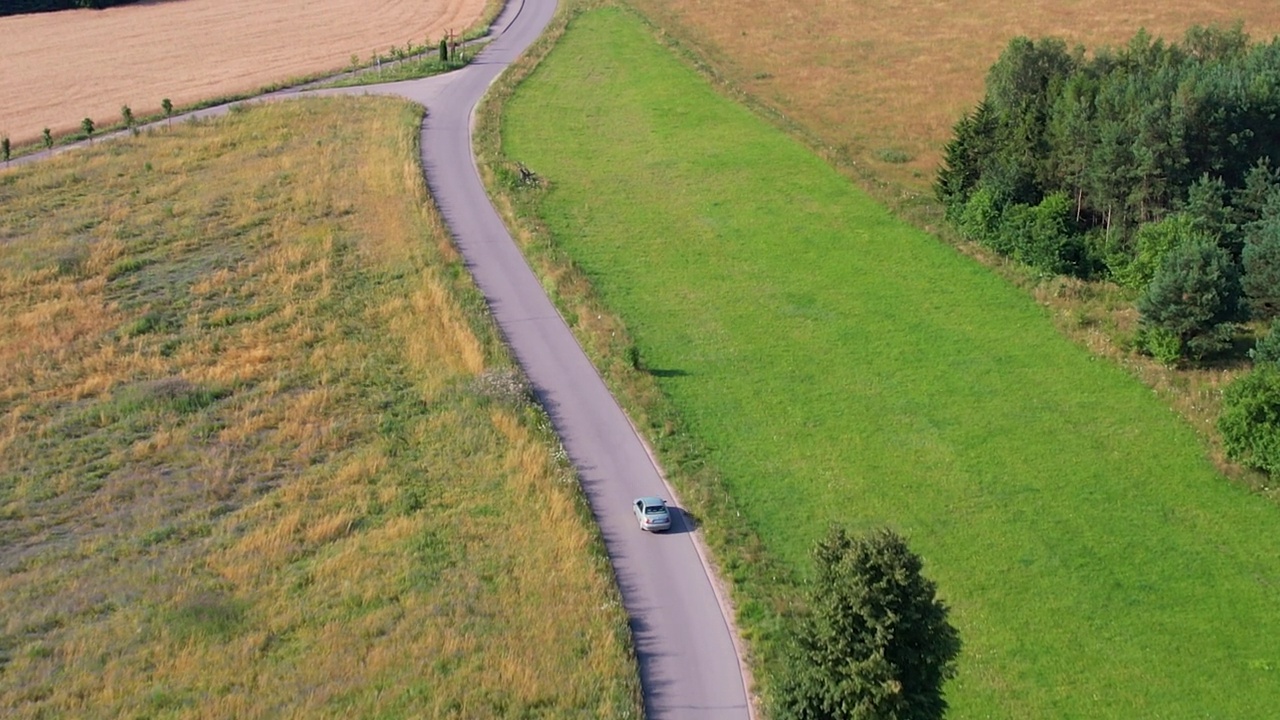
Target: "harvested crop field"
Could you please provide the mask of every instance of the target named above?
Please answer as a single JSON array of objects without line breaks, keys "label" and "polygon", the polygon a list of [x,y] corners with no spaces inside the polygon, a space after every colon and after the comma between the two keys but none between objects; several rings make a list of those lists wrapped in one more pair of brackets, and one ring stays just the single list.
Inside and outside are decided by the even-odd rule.
[{"label": "harvested crop field", "polygon": [[83,10],[1,18],[0,72],[0,132],[17,142],[36,140],[45,126],[57,133],[78,128],[81,118],[90,117],[100,124],[118,122],[122,105],[129,105],[137,116],[158,112],[165,97],[178,106],[204,99],[252,91],[268,84],[350,65],[353,53],[366,62],[375,52],[386,53],[390,47],[437,41],[450,29],[459,34],[482,19],[488,0],[321,0],[278,0],[269,4],[253,0],[175,0],[147,2],[99,11]]},{"label": "harvested crop field", "polygon": [[873,174],[917,192],[927,188],[956,119],[981,98],[985,73],[1013,36],[1056,36],[1088,48],[1126,43],[1141,27],[1156,36],[1178,41],[1191,25],[1228,25],[1239,20],[1254,39],[1270,38],[1280,30],[1280,4],[1266,0],[1140,0],[1123,4],[1106,0],[1071,0],[1067,2],[990,0],[904,3],[894,0],[819,0],[801,5],[787,0],[627,0],[665,29],[681,37],[730,81],[789,117],[839,154],[871,169]]}]

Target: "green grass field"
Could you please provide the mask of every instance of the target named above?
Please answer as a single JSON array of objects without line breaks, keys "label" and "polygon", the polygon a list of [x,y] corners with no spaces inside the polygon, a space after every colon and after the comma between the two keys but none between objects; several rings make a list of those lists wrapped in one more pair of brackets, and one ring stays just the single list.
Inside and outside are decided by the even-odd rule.
[{"label": "green grass field", "polygon": [[636,717],[642,709],[626,621],[597,533],[544,417],[530,404],[425,191],[417,150],[421,108],[388,99],[334,98],[244,108],[217,122],[182,124],[0,173],[0,540],[0,716],[10,718]]},{"label": "green grass field", "polygon": [[1217,475],[1199,439],[1149,389],[1063,338],[1035,302],[959,252],[895,219],[802,146],[718,93],[661,46],[626,10],[585,12],[505,107],[504,152],[546,178],[536,212],[556,243],[585,273],[605,305],[621,315],[647,366],[772,556],[803,576],[810,545],[832,520],[860,529],[888,523],[905,533],[948,599],[966,644],[959,677],[948,687],[954,717],[1273,717],[1280,700],[1280,560],[1272,540],[1280,533],[1280,509]]}]

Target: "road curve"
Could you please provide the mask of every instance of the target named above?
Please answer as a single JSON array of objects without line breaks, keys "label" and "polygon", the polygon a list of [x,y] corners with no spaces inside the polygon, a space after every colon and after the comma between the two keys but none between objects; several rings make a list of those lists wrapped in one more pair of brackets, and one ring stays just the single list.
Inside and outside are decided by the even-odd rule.
[{"label": "road curve", "polygon": [[744,685],[743,671],[730,626],[689,528],[678,511],[670,534],[653,535],[640,531],[630,511],[631,500],[644,494],[673,498],[643,443],[548,297],[489,200],[475,166],[471,148],[472,114],[490,84],[542,31],[555,12],[555,0],[515,0],[495,23],[497,36],[468,67],[450,75],[448,83],[433,93],[422,135],[422,158],[430,191],[510,347],[544,405],[578,474],[602,533],[631,623],[647,716],[656,720],[694,718],[748,718],[751,713]]},{"label": "road curve", "polygon": [[[485,193],[472,153],[471,133],[474,108],[497,76],[539,36],[554,15],[557,0],[511,0],[493,24],[493,38],[469,65],[457,71],[419,80],[358,87],[272,94],[271,98],[307,95],[356,94],[398,95],[429,107],[421,135],[422,159],[428,185],[461,253],[515,357],[524,370],[577,470],[587,499],[600,527],[630,620],[647,717],[656,720],[752,718],[753,713],[745,691],[744,668],[723,603],[690,528],[680,512],[674,512],[672,531],[659,535],[640,531],[629,509],[633,498],[650,495],[675,500],[640,437],[555,309]],[[224,114],[228,105],[188,114],[199,118]],[[15,159],[14,164],[36,161],[68,147]]]}]

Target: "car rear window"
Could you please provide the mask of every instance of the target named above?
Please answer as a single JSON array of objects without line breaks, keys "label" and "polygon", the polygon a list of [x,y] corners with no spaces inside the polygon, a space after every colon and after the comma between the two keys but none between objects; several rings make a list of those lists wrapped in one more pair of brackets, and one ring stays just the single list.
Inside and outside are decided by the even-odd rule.
[{"label": "car rear window", "polygon": [[663,506],[655,505],[645,506],[644,510],[645,514],[657,514],[665,512],[666,508]]}]

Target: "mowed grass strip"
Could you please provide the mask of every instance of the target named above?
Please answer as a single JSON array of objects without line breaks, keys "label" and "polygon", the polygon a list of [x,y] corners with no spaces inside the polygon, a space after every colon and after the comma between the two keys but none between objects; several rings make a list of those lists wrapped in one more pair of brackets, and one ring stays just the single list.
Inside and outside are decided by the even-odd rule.
[{"label": "mowed grass strip", "polygon": [[[707,517],[709,523],[746,522],[798,577],[805,575],[811,543],[834,521],[859,530],[887,523],[907,534],[953,609],[967,647],[949,694],[955,717],[1270,717],[1280,699],[1280,556],[1268,540],[1280,533],[1280,510],[1217,475],[1197,437],[1150,390],[1063,338],[1035,302],[967,257],[895,219],[804,147],[717,93],[655,41],[645,26],[627,11],[607,9],[583,13],[506,107],[503,130],[505,152],[546,178],[537,212],[556,243],[587,274],[605,304],[621,314],[640,354],[731,493],[744,517]],[[770,625],[768,617],[747,617],[750,633]],[[746,571],[738,582],[764,582]]]},{"label": "mowed grass strip", "polygon": [[0,567],[0,715],[7,717],[621,717],[641,711],[625,616],[583,500],[543,418],[531,405],[427,196],[416,157],[421,109],[391,100],[327,99],[254,107],[210,124],[187,123],[0,174]]}]

